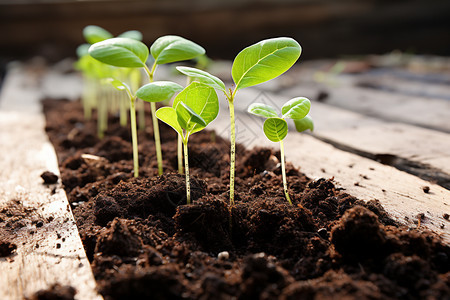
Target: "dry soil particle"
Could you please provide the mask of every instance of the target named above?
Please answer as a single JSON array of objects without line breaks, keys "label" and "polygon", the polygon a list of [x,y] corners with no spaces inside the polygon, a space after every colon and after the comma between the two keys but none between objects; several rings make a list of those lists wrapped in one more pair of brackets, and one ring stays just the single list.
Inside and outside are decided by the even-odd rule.
[{"label": "dry soil particle", "polygon": [[165,173],[157,177],[154,146],[151,130],[141,131],[139,135],[140,178],[133,178],[129,129],[119,127],[116,116],[110,118],[110,126],[104,139],[97,139],[95,121],[84,122],[79,102],[59,101],[46,101],[47,131],[57,151],[61,167],[61,178],[73,209],[76,220],[101,293],[107,299],[275,299],[450,299],[450,248],[440,242],[439,238],[428,233],[401,227],[391,220],[376,199],[367,202],[355,198],[336,188],[331,180],[323,179],[311,181],[288,163],[287,172],[293,206],[288,205],[283,195],[280,171],[278,167],[279,154],[269,149],[246,150],[238,145],[236,171],[236,206],[228,206],[229,143],[210,132],[200,132],[192,136],[189,144],[193,204],[185,205],[185,177],[177,174],[176,135],[162,124],[162,143]]},{"label": "dry soil particle", "polygon": [[0,257],[6,257],[11,255],[17,248],[17,246],[13,243],[11,243],[7,241],[1,241],[0,239]]}]

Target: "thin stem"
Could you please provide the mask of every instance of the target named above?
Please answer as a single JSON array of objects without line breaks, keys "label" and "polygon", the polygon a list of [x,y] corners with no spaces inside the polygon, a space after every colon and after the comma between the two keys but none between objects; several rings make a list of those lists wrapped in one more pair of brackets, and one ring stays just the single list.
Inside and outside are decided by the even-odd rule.
[{"label": "thin stem", "polygon": [[187,204],[189,204],[191,203],[190,186],[189,169],[188,156],[187,137],[185,142],[183,142],[184,148],[183,146],[184,150],[185,170],[186,186],[186,190]]},{"label": "thin stem", "polygon": [[136,104],[138,112],[138,118],[139,130],[145,131],[145,105],[144,101],[140,100],[136,103]]},{"label": "thin stem", "polygon": [[230,205],[234,205],[234,196],[235,176],[235,134],[236,136],[235,129],[235,114],[234,107],[233,98],[229,99],[230,122],[230,141],[231,145],[230,156]]},{"label": "thin stem", "polygon": [[281,165],[282,171],[283,187],[286,199],[287,199],[290,205],[292,205],[292,202],[288,193],[287,182],[286,177],[285,164],[284,149],[284,145],[282,139],[280,142],[280,147]]},{"label": "thin stem", "polygon": [[180,134],[178,134],[177,154],[178,160],[178,172],[179,174],[183,174],[183,154],[182,138]]},{"label": "thin stem", "polygon": [[[151,112],[153,127],[154,136],[158,168],[158,174],[161,175],[163,174],[162,156],[159,129],[158,120],[156,117],[156,104],[153,102],[151,102]],[[149,78],[149,83],[153,82],[153,78],[157,65],[158,64],[154,63],[151,70],[149,70],[147,66],[144,64],[144,69],[146,72]]]},{"label": "thin stem", "polygon": [[155,144],[157,158],[158,168],[158,174],[160,175],[164,174],[163,173],[162,154],[159,130],[158,120],[156,116],[156,104],[153,102],[151,102],[151,114],[153,123],[153,127]]},{"label": "thin stem", "polygon": [[137,99],[134,97],[130,97],[130,119],[131,123],[132,139],[133,153],[134,173],[134,177],[138,177],[139,175],[139,170],[138,151],[138,147],[136,119],[135,100]]}]

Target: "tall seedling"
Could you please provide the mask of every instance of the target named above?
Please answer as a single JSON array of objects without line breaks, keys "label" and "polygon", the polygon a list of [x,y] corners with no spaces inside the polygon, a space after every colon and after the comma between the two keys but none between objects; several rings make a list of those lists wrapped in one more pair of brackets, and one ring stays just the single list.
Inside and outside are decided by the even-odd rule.
[{"label": "tall seedling", "polygon": [[[156,69],[158,65],[191,59],[204,54],[205,50],[200,46],[193,42],[178,36],[169,35],[158,38],[152,45],[150,51],[153,58],[153,63],[150,69],[146,64],[149,54],[148,48],[141,42],[135,43],[131,43],[129,38],[112,38],[92,45],[89,51],[90,55],[99,60],[105,63],[120,67],[143,68],[149,77],[149,83],[153,82]],[[155,115],[156,108],[155,101],[150,100],[157,160],[158,164],[158,173],[161,175],[163,171],[161,147],[159,131],[158,121]]]},{"label": "tall seedling", "polygon": [[234,89],[230,88],[227,90],[224,83],[218,78],[204,71],[198,69],[186,67],[177,67],[180,72],[214,88],[223,91],[229,103],[230,123],[230,140],[231,144],[230,159],[230,204],[234,205],[235,149],[235,122],[234,103],[237,91],[246,87],[250,87],[267,81],[277,77],[287,71],[298,59],[301,53],[301,47],[293,38],[274,38],[261,41],[244,49],[238,54],[234,60],[231,71],[234,84]]},{"label": "tall seedling", "polygon": [[280,118],[274,108],[268,105],[259,103],[254,103],[249,106],[248,111],[250,113],[262,117],[267,118],[263,126],[263,130],[267,138],[271,141],[280,143],[280,150],[282,174],[283,188],[285,196],[289,203],[292,204],[288,191],[285,167],[285,163],[284,146],[283,142],[288,132],[288,125],[285,119],[293,119],[296,127],[297,131],[301,132],[308,129],[313,130],[313,123],[311,118],[307,115],[310,109],[310,102],[307,98],[299,97],[290,100],[282,106],[282,117]]},{"label": "tall seedling", "polygon": [[156,113],[157,118],[164,122],[173,128],[181,137],[183,145],[185,165],[186,189],[187,204],[191,203],[188,155],[188,140],[191,134],[202,130],[212,121],[217,117],[219,109],[218,98],[214,89],[201,83],[194,82],[188,86],[175,97],[172,107],[161,107]]},{"label": "tall seedling", "polygon": [[[147,68],[145,64],[149,54],[149,51],[146,45],[139,41],[127,38],[114,38],[94,44],[90,47],[89,52],[91,56],[104,63],[118,67],[136,68],[140,67]],[[139,90],[134,94],[127,84],[117,79],[112,79],[111,82],[116,89],[126,91],[130,101],[130,116],[132,136],[134,171],[134,176],[138,177],[139,172],[138,155],[138,149],[135,104]],[[163,82],[159,84],[155,82],[153,86],[145,88],[142,94],[150,94],[156,99],[163,99],[161,101],[172,97],[175,92],[181,90],[183,87],[171,82]]]}]

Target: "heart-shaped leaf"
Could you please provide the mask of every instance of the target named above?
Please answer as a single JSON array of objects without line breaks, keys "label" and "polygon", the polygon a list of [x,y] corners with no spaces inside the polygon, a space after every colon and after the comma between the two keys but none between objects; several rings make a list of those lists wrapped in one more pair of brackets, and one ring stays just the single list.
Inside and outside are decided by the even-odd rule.
[{"label": "heart-shaped leaf", "polygon": [[274,142],[278,142],[283,140],[286,136],[288,132],[288,127],[287,123],[284,119],[280,118],[276,117],[278,118],[269,118],[265,121],[263,126],[263,130],[266,136],[270,141]]},{"label": "heart-shaped leaf", "polygon": [[209,73],[199,69],[189,67],[179,66],[180,67],[176,67],[176,69],[185,75],[190,77],[194,79],[196,81],[207,85],[215,89],[221,90],[221,91],[225,92],[226,88],[225,89],[225,85],[222,80],[221,80],[217,77]]},{"label": "heart-shaped leaf", "polygon": [[98,26],[94,25],[87,25],[83,30],[83,35],[85,39],[89,44],[93,44],[108,39],[113,38],[112,34],[106,30]]},{"label": "heart-shaped leaf", "polygon": [[[177,108],[178,103],[182,102],[190,108],[204,120],[207,125],[216,118],[218,114],[219,110],[218,98],[215,90],[211,87],[201,83],[193,82],[179,93],[175,98],[173,102],[173,107]],[[188,130],[192,133],[202,130],[204,127],[196,124]]]},{"label": "heart-shaped leaf", "polygon": [[207,126],[207,124],[203,118],[198,114],[190,107],[183,102],[182,101],[177,104],[176,108],[177,118],[179,125],[188,132],[188,134],[192,133],[194,127],[200,128],[202,129]]},{"label": "heart-shaped leaf", "polygon": [[261,41],[242,50],[236,57],[233,63],[232,70],[232,76],[236,86],[236,90],[262,83],[277,77],[288,70],[297,60],[301,53],[301,47],[293,38],[274,38]]},{"label": "heart-shaped leaf", "polygon": [[156,81],[151,83],[150,83],[143,86],[136,91],[136,96],[141,99],[148,102],[159,102],[170,99],[177,92],[181,91],[183,88],[182,86],[176,83],[169,81]]},{"label": "heart-shaped leaf", "polygon": [[290,100],[284,104],[282,108],[282,118],[301,119],[303,118],[309,113],[311,105],[310,100],[304,97],[298,97]]},{"label": "heart-shaped leaf", "polygon": [[312,131],[314,130],[314,126],[312,118],[309,116],[307,116],[301,119],[294,119],[294,122],[296,129],[298,132],[302,132],[308,130],[308,129]]},{"label": "heart-shaped leaf", "polygon": [[163,122],[170,126],[177,132],[181,135],[182,135],[182,129],[179,123],[178,122],[178,117],[175,109],[171,107],[162,107],[156,111],[156,117]]},{"label": "heart-shaped leaf", "polygon": [[141,32],[137,30],[132,30],[124,32],[117,37],[119,37],[128,38],[136,40],[141,41],[143,40],[143,36]]},{"label": "heart-shaped leaf", "polygon": [[274,108],[268,105],[260,103],[253,103],[248,107],[247,111],[252,114],[258,116],[266,118],[277,117],[278,117],[278,115]]},{"label": "heart-shaped leaf", "polygon": [[172,35],[167,35],[159,38],[154,42],[150,49],[152,55],[155,60],[155,64],[162,64],[192,59],[196,57],[205,53],[205,49],[199,45],[191,41],[181,37]]},{"label": "heart-shaped leaf", "polygon": [[127,38],[114,38],[93,44],[89,49],[89,54],[96,59],[107,64],[119,67],[131,67],[129,68],[143,67],[149,54],[149,51],[146,45],[139,41]]}]

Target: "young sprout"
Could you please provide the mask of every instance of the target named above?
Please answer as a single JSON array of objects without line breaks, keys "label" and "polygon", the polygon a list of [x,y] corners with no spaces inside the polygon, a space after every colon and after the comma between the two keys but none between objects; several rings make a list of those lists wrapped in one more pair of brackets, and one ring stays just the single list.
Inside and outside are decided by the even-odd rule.
[{"label": "young sprout", "polygon": [[283,105],[282,110],[282,117],[280,118],[274,108],[266,104],[256,103],[251,104],[248,108],[248,112],[254,115],[266,118],[263,126],[263,130],[267,138],[271,141],[280,143],[280,150],[282,174],[283,186],[284,193],[287,200],[292,206],[292,202],[289,195],[288,190],[286,177],[284,147],[283,141],[288,132],[288,125],[285,119],[293,119],[296,127],[297,131],[301,132],[308,129],[313,130],[313,123],[311,118],[307,115],[310,109],[310,101],[306,98],[302,97],[298,97],[290,100]]},{"label": "young sprout", "polygon": [[298,59],[301,53],[301,47],[293,38],[274,38],[261,41],[244,49],[238,54],[234,60],[231,71],[234,84],[234,89],[230,88],[226,89],[225,84],[218,78],[204,71],[198,69],[186,67],[178,67],[177,69],[182,73],[223,92],[228,100],[230,117],[230,140],[231,144],[230,159],[230,204],[234,205],[235,163],[235,127],[234,104],[237,91],[243,88],[257,85],[277,77],[287,71]]},{"label": "young sprout", "polygon": [[175,97],[172,107],[161,107],[156,113],[157,118],[169,125],[182,137],[183,148],[184,152],[185,166],[186,190],[187,204],[191,204],[188,155],[188,140],[190,135],[203,129],[217,117],[219,109],[218,98],[214,89],[201,83],[194,82],[188,86]]},{"label": "young sprout", "polygon": [[[205,50],[200,46],[193,42],[178,36],[169,35],[158,38],[150,47],[150,51],[153,58],[153,63],[151,69],[145,64],[149,56],[149,50],[146,45],[138,41],[123,37],[109,39],[92,45],[89,51],[91,56],[104,63],[119,67],[139,68],[143,68],[149,77],[149,82],[152,83],[154,78],[155,72],[158,65],[191,59],[204,54]],[[161,148],[158,121],[155,115],[156,107],[155,102],[151,100],[151,110],[158,168],[159,175],[163,173]]]},{"label": "young sprout", "polygon": [[135,105],[137,97],[142,98],[150,98],[154,101],[163,101],[171,98],[177,92],[182,90],[181,86],[175,83],[168,81],[157,81],[146,85],[142,87],[134,94],[130,88],[127,84],[116,79],[110,79],[111,84],[117,89],[126,92],[130,100],[130,116],[132,136],[133,157],[134,173],[134,178],[139,176],[138,148],[137,131],[136,118],[136,114]]}]

